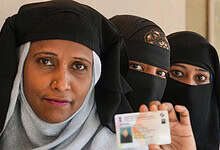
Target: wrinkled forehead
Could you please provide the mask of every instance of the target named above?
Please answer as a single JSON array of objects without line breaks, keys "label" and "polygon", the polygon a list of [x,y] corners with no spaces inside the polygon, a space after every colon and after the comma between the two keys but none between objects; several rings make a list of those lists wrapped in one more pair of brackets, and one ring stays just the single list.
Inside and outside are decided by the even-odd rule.
[{"label": "wrinkled forehead", "polygon": [[208,72],[209,74],[209,70],[208,70],[205,68],[195,65],[194,65],[187,63],[174,63],[173,65],[172,63],[171,70],[173,66],[174,67],[178,67],[183,69],[184,70],[188,71],[189,70],[193,71]]},{"label": "wrinkled forehead", "polygon": [[77,58],[90,64],[92,64],[92,50],[86,46],[76,42],[65,40],[54,39],[52,40],[44,40],[33,42],[32,42],[30,46],[29,55],[34,56],[42,54],[46,55],[55,56],[59,58]]},{"label": "wrinkled forehead", "polygon": [[[91,62],[92,60],[93,74],[93,79],[95,84],[97,83],[101,75],[101,61],[99,57],[96,53],[97,52],[91,51],[92,52],[91,56],[92,54]],[[25,60],[27,57],[29,53],[30,55],[30,50],[32,43],[30,42],[26,42],[28,43],[22,44],[19,48],[19,58],[20,62],[22,60],[26,61]],[[18,66],[21,68],[19,69],[23,68],[23,66]]]}]

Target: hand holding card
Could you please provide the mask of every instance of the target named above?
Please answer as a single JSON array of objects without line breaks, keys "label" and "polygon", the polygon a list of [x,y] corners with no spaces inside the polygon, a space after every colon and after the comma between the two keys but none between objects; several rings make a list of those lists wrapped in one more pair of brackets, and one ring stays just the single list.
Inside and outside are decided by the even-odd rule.
[{"label": "hand holding card", "polygon": [[[162,103],[153,101],[148,109],[146,105],[142,105],[140,108],[140,113],[135,113],[119,115],[115,115],[117,137],[117,141],[120,148],[134,148],[142,146],[142,147],[146,147],[149,145],[149,150],[196,150],[196,146],[191,126],[188,110],[183,106],[177,106],[173,107],[173,105],[169,103],[165,103],[161,104]],[[176,112],[180,114],[180,120],[177,119]],[[159,117],[160,122],[157,121]],[[170,141],[170,134],[172,140]]]},{"label": "hand holding card", "polygon": [[[163,145],[149,145],[150,150],[196,150],[196,146],[192,130],[191,126],[189,113],[185,106],[175,106],[175,109],[171,103],[166,103],[160,104],[160,102],[155,102],[155,101],[150,104],[149,111],[148,108],[144,105],[143,104],[140,108],[140,112],[153,111],[163,110],[167,110],[169,115],[169,119],[171,136],[171,144]],[[180,114],[180,120],[177,119],[176,112]]]}]

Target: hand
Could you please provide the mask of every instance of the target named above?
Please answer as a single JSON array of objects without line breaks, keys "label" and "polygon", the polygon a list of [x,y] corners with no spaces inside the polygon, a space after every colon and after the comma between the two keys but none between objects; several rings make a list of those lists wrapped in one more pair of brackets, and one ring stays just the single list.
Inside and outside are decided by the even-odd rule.
[{"label": "hand", "polygon": [[[154,101],[150,103],[149,110],[148,107],[145,105],[141,105],[139,111],[141,112],[154,111],[163,110],[167,110],[169,115],[170,128],[171,136],[171,144],[163,145],[153,145],[155,144],[149,145],[149,149],[152,150],[196,150],[196,146],[192,130],[190,120],[189,113],[186,107],[177,105],[175,107],[175,111],[172,104],[170,103],[164,103],[162,104],[158,101]],[[176,112],[180,113],[180,121],[177,119]]]}]

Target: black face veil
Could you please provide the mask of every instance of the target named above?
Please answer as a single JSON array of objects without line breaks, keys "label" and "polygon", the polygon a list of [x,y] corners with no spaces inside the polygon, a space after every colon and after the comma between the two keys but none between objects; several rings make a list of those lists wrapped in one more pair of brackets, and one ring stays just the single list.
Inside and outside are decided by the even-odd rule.
[{"label": "black face veil", "polygon": [[30,4],[22,6],[17,14],[7,19],[0,33],[1,58],[0,63],[1,70],[0,77],[1,86],[0,95],[1,99],[0,114],[0,129],[2,130],[6,116],[9,103],[12,86],[17,71],[18,61],[18,53],[17,49],[20,45],[29,41],[33,42],[42,40],[57,39],[67,40],[77,42],[86,46],[97,53],[101,60],[102,66],[102,71],[100,79],[96,86],[95,98],[97,106],[97,109],[102,125],[106,126],[114,131],[113,115],[116,113],[130,112],[130,108],[123,96],[123,90],[121,87],[122,83],[120,73],[120,52],[123,44],[121,39],[117,32],[110,22],[95,10],[89,7],[73,1],[63,0],[65,1],[55,0],[46,2]]},{"label": "black face veil", "polygon": [[219,136],[218,138],[219,130],[219,99],[220,93],[219,89],[220,83],[220,72],[219,61],[217,53],[213,46],[210,45],[206,39],[196,33],[192,32],[185,31],[181,32],[174,33],[168,36],[168,40],[170,44],[171,50],[171,65],[177,63],[184,63],[193,65],[201,67],[206,70],[211,74],[212,78],[210,84],[200,85],[189,85],[176,81],[172,79],[168,79],[167,86],[163,97],[163,101],[167,101],[174,104],[183,105],[187,107],[190,113],[191,122],[198,149],[205,150],[207,149],[218,150]]},{"label": "black face veil", "polygon": [[[154,23],[146,19],[135,16],[127,15],[120,15],[114,17],[110,19],[116,26],[120,30],[121,36],[125,39],[127,56],[129,60],[131,60],[158,67],[164,69],[168,71],[169,70],[170,62],[169,63],[170,57],[169,44],[163,31]],[[129,84],[132,87],[133,91],[128,93],[126,96],[134,110],[138,111],[141,104],[147,104],[151,101],[156,100],[160,101],[162,97],[166,84],[166,80],[159,77],[141,72],[135,71],[127,68],[127,70],[122,70],[122,74],[124,75],[126,80]]]}]

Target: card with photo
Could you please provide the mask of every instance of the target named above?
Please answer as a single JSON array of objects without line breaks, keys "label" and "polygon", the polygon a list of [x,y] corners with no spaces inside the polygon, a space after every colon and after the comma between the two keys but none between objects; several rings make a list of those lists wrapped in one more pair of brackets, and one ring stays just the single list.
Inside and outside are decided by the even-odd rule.
[{"label": "card with photo", "polygon": [[168,112],[166,111],[159,111],[155,112],[133,113],[123,114],[119,114],[115,116],[115,120],[116,132],[118,146],[121,148],[129,148],[144,147],[148,147],[148,144],[159,144],[161,145],[166,144],[170,144],[171,142],[170,130],[169,123]]}]

